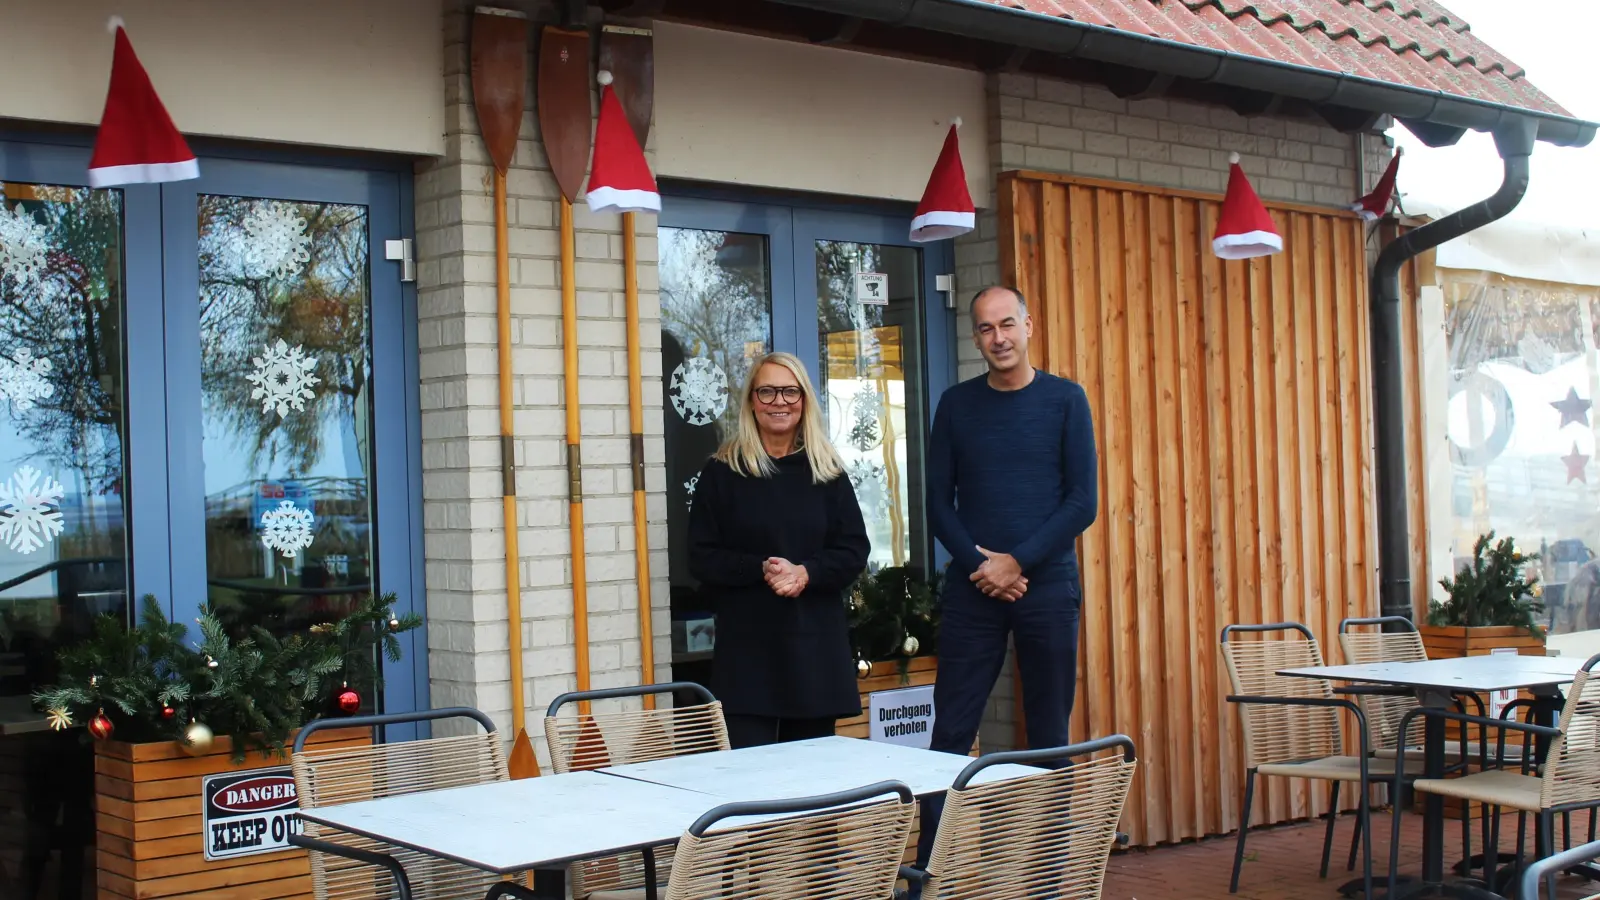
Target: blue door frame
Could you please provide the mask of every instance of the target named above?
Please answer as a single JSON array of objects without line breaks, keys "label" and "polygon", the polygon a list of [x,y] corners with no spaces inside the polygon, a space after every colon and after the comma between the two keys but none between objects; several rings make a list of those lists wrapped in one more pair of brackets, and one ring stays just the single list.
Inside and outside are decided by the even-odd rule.
[{"label": "blue door frame", "polygon": [[[923,288],[924,394],[927,404],[924,421],[931,422],[938,399],[957,379],[956,335],[953,315],[943,295],[936,288],[938,275],[953,273],[954,251],[952,240],[918,244],[909,240],[909,224],[915,210],[911,204],[859,202],[809,203],[781,196],[761,197],[761,202],[737,199],[740,195],[723,188],[669,185],[662,186],[667,195],[658,223],[663,227],[759,234],[768,236],[773,348],[790,351],[809,363],[820,358],[817,328],[819,298],[815,270],[816,241],[824,240],[908,247],[920,250]],[[933,543],[935,569],[943,569],[950,557],[936,539]]]},{"label": "blue door frame", "polygon": [[[127,422],[127,512],[130,523],[130,600],[154,595],[174,621],[192,622],[207,594],[203,560],[196,566],[192,548],[204,546],[204,487],[201,479],[201,414],[197,197],[203,193],[359,205],[368,209],[373,380],[371,422],[374,551],[377,590],[397,595],[397,610],[425,615],[421,505],[421,442],[416,295],[414,286],[400,282],[400,262],[385,259],[383,241],[413,235],[412,186],[407,167],[382,163],[369,168],[350,161],[199,145],[202,177],[185,183],[123,186]],[[85,187],[90,150],[87,139],[0,132],[0,179]],[[429,707],[426,630],[400,635],[405,657],[399,665],[385,665],[382,710],[391,713]],[[387,739],[405,739],[426,734],[410,726],[388,729]]]}]

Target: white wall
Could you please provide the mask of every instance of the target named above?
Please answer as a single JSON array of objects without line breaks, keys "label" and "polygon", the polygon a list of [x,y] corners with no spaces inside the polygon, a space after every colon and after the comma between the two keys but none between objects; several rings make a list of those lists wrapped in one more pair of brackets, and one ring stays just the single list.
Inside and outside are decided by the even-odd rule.
[{"label": "white wall", "polygon": [[960,115],[963,160],[973,200],[979,206],[991,206],[984,79],[980,72],[657,21],[655,25],[655,143],[657,175],[728,183],[911,201],[920,199],[952,118]]},{"label": "white wall", "polygon": [[104,25],[112,14],[123,16],[134,47],[180,130],[191,136],[216,136],[432,155],[444,152],[444,98],[442,12],[439,0],[56,0],[0,0],[0,118],[92,125],[100,120],[114,45]]}]

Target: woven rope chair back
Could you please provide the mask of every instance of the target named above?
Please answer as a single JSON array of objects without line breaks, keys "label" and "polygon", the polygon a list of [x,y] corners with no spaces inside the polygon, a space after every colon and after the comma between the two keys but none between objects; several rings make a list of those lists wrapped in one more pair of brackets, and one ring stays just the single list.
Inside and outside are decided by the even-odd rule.
[{"label": "woven rope chair back", "polygon": [[1552,739],[1542,776],[1541,801],[1546,808],[1562,804],[1600,802],[1600,687],[1591,671],[1585,670],[1577,674],[1569,690],[1559,722],[1561,734]]},{"label": "woven rope chair back", "polygon": [[[560,773],[645,762],[730,748],[721,702],[655,709],[625,708],[617,701],[599,701],[591,705],[591,711],[573,716],[545,717],[544,728],[554,771]],[[598,891],[619,891],[644,887],[645,877],[642,854],[633,853],[586,861],[569,866],[574,897],[582,898]],[[658,878],[664,876],[672,865],[673,851],[663,848],[656,851]],[[595,709],[604,703],[604,711]]]},{"label": "woven rope chair back", "polygon": [[888,900],[892,897],[902,855],[907,847],[916,805],[896,798],[831,809],[795,817],[745,824],[735,818],[699,837],[686,833],[679,843],[666,894],[666,900]]},{"label": "woven rope chair back", "polygon": [[1106,866],[1137,764],[1119,751],[1035,775],[948,791],[928,867],[929,880],[923,896],[927,900],[1021,900],[1046,896],[1063,900],[1099,900]]},{"label": "woven rope chair back", "polygon": [[[397,742],[327,750],[306,749],[294,755],[291,763],[301,808],[311,808],[508,780],[507,762],[497,733],[477,733],[466,736]],[[305,835],[327,841],[393,855],[403,865],[416,900],[440,900],[483,896],[500,876],[308,822],[304,822]],[[385,900],[399,896],[388,874],[365,864],[324,853],[309,853],[316,900]]]},{"label": "woven rope chair back", "polygon": [[[1420,715],[1413,719],[1404,742],[1400,741],[1399,728],[1404,716],[1418,705],[1414,696],[1385,696],[1361,695],[1356,698],[1368,725],[1370,748],[1376,751],[1396,750],[1405,747],[1421,747],[1424,742],[1425,720]],[[1412,630],[1386,633],[1373,626],[1362,626],[1365,630],[1340,631],[1340,641],[1347,664],[1426,661],[1428,657],[1419,632]]]},{"label": "woven rope chair back", "polygon": [[[1323,657],[1316,639],[1305,639],[1298,631],[1284,630],[1281,637],[1258,638],[1250,634],[1239,634],[1222,644],[1222,654],[1234,695],[1300,698],[1332,698],[1332,685],[1323,679],[1280,676],[1274,673],[1281,669],[1323,666]],[[1239,704],[1246,750],[1247,768],[1339,755],[1342,745],[1339,717],[1337,708],[1252,704]]]}]

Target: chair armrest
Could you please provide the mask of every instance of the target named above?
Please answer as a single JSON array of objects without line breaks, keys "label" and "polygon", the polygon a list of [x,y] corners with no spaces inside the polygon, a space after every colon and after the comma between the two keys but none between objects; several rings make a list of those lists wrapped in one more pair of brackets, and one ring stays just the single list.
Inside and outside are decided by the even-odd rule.
[{"label": "chair armrest", "polygon": [[292,835],[288,837],[288,844],[305,849],[342,857],[384,869],[388,872],[393,879],[398,900],[412,900],[411,886],[401,863],[390,855],[339,844],[301,835]]},{"label": "chair armrest", "polygon": [[1366,758],[1372,754],[1365,717],[1359,706],[1353,701],[1347,699],[1331,698],[1281,697],[1263,695],[1227,695],[1227,702],[1245,705],[1266,705],[1338,708],[1347,710],[1355,717],[1358,725],[1357,736],[1359,740],[1361,765],[1364,779],[1366,768]]},{"label": "chair armrest", "polygon": [[1561,733],[1559,728],[1537,725],[1499,718],[1458,713],[1443,708],[1419,707],[1408,712],[1400,725],[1402,729],[1409,724],[1409,719],[1420,714],[1464,723],[1477,724],[1504,730],[1513,730],[1546,737],[1555,737]]}]

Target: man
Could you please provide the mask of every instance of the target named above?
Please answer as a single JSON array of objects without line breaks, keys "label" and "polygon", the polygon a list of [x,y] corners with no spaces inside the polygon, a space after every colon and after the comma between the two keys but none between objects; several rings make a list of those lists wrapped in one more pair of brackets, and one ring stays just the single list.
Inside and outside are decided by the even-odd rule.
[{"label": "man", "polygon": [[[952,556],[943,589],[932,750],[964,754],[969,751],[1012,638],[1021,675],[1027,734],[1030,748],[1060,747],[1069,743],[1068,722],[1074,703],[1081,589],[1075,541],[1096,519],[1098,474],[1092,422],[1086,393],[1077,383],[1033,369],[1027,350],[1033,327],[1024,298],[1016,290],[996,286],[980,291],[969,306],[975,344],[989,366],[986,374],[948,388],[937,407],[928,453],[928,507],[935,535]],[[930,846],[939,804],[926,804],[934,822],[924,821],[924,846]]]}]

